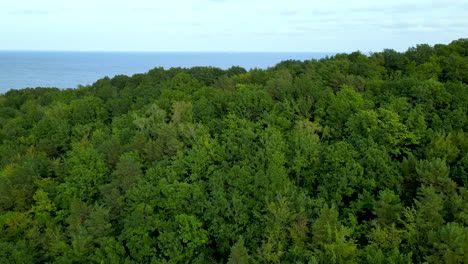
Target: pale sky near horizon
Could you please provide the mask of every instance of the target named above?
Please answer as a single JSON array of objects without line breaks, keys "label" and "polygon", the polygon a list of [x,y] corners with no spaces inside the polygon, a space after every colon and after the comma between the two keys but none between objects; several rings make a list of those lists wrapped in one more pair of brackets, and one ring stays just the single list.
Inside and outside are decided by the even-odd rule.
[{"label": "pale sky near horizon", "polygon": [[173,0],[169,1],[133,0],[129,1],[101,0],[60,1],[56,0],[17,0],[3,3],[0,9],[0,50],[49,50],[72,51],[189,51],[257,52],[261,51],[308,52],[349,52],[359,50],[363,52],[376,52],[386,48],[402,51],[417,44],[447,44],[453,40],[468,37],[468,0],[419,1],[411,0],[374,1],[368,0],[345,1],[333,0],[326,1],[298,0],[279,1],[273,0]]}]

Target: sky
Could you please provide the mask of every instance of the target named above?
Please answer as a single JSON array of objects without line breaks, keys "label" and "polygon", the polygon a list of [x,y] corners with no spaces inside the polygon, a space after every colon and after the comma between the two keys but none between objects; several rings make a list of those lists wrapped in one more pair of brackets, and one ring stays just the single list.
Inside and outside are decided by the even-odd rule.
[{"label": "sky", "polygon": [[388,1],[362,0],[289,0],[285,1],[267,0],[135,0],[128,1],[110,0],[86,0],[74,1],[52,0],[16,0],[3,2],[0,8],[0,50],[88,51],[116,51],[233,52],[350,52],[358,50],[362,52],[377,52],[387,48],[403,51],[418,44],[447,44],[456,39],[468,37],[468,0],[421,1],[409,0],[394,0]]}]

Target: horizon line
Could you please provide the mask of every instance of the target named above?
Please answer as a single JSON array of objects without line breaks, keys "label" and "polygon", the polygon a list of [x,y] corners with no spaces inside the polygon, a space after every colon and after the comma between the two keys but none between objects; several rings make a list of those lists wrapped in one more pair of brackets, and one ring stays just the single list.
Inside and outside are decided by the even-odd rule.
[{"label": "horizon line", "polygon": [[335,54],[344,53],[351,53],[356,51],[215,51],[217,50],[211,51],[186,51],[164,50],[105,50],[46,50],[24,49],[0,49],[0,52],[70,52],[83,53],[87,52],[92,53],[331,53]]}]

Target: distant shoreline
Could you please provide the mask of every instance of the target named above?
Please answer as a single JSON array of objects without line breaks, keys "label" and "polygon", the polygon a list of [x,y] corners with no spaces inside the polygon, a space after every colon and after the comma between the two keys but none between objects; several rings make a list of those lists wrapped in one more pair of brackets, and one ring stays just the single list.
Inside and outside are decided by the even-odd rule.
[{"label": "distant shoreline", "polygon": [[198,52],[94,52],[42,51],[0,51],[0,93],[4,93],[11,89],[18,89],[40,87],[53,87],[62,89],[75,88],[79,85],[88,85],[106,76],[111,77],[122,74],[130,76],[134,74],[144,73],[156,67],[162,67],[166,69],[174,67],[189,68],[199,66],[227,69],[233,66],[239,66],[248,70],[256,68],[265,69],[285,60],[302,60],[319,59],[338,54],[330,52]]}]

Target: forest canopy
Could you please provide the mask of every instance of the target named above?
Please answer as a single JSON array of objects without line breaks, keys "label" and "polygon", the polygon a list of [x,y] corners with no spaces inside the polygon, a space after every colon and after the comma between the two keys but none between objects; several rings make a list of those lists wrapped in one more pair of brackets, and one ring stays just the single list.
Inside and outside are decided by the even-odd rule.
[{"label": "forest canopy", "polygon": [[144,74],[98,79],[94,84],[73,89],[42,88],[11,90],[0,96],[0,263],[341,263],[468,263],[468,39],[459,39],[447,45],[417,45],[402,53],[389,49],[367,55],[360,52],[341,54],[318,60],[284,61],[271,68],[246,70],[235,66],[225,70],[211,67],[175,68],[155,68]]}]

